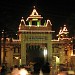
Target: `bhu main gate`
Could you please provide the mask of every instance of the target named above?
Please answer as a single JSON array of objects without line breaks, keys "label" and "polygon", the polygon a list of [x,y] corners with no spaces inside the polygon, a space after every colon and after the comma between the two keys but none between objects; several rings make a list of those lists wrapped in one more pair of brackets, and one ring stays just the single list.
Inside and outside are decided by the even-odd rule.
[{"label": "bhu main gate", "polygon": [[50,21],[50,20],[45,21],[45,22],[42,26],[41,21],[42,19],[44,18],[40,16],[42,15],[39,15],[35,8],[34,8],[31,14],[27,19],[26,22],[28,22],[28,24],[27,26],[24,20],[22,16],[22,18],[19,26],[19,32],[18,30],[19,36],[20,41],[21,39],[21,64],[25,64],[33,61],[34,63],[36,60],[37,59],[43,59],[43,61],[48,61],[49,63],[52,57],[52,42],[51,44],[52,36],[52,25]]}]

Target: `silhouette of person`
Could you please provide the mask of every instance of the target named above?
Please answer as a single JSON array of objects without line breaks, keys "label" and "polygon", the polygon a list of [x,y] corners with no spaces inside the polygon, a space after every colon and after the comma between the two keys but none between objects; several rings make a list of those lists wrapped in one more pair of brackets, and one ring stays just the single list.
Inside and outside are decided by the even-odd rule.
[{"label": "silhouette of person", "polygon": [[36,74],[37,75],[39,74],[40,70],[40,64],[39,63],[35,63],[34,65],[34,75]]},{"label": "silhouette of person", "polygon": [[1,73],[1,75],[6,75],[6,70],[5,66],[2,66]]},{"label": "silhouette of person", "polygon": [[50,66],[48,62],[46,62],[42,67],[42,71],[44,75],[49,75],[50,71]]}]

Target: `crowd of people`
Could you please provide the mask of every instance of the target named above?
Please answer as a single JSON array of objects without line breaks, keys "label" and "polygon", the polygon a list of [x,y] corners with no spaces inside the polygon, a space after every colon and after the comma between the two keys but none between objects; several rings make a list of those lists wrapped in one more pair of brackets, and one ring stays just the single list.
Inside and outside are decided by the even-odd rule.
[{"label": "crowd of people", "polygon": [[1,72],[0,70],[1,75],[6,75],[9,71],[11,75],[18,75],[19,74],[20,75],[22,71],[26,73],[30,73],[32,75],[39,75],[40,73],[40,69],[42,71],[43,75],[49,75],[50,73],[50,64],[47,62],[43,64],[41,64],[37,62],[38,63],[36,63],[33,65],[29,65],[28,67],[28,64],[26,68],[26,65],[16,66],[18,65],[13,66],[8,69],[7,67],[3,65],[2,67],[1,65]]}]

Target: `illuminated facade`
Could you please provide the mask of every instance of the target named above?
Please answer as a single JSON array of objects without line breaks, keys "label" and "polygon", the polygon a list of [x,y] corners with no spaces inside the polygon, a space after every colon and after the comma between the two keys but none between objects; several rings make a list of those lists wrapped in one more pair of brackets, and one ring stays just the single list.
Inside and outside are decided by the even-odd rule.
[{"label": "illuminated facade", "polygon": [[[28,25],[26,25],[26,24],[23,17],[22,17],[19,27],[18,34],[18,38],[17,40],[13,39],[12,39],[11,43],[9,39],[8,42],[9,40],[8,46],[9,46],[7,51],[6,53],[7,55],[6,56],[5,63],[6,61],[8,65],[9,62],[11,62],[10,65],[21,64],[26,64],[30,62],[32,62],[39,61],[35,59],[41,59],[39,60],[43,59],[43,61],[47,61],[49,62],[52,58],[52,41],[51,43],[52,37],[52,31],[53,33],[52,29],[52,25],[50,20],[45,21],[45,22],[42,26],[41,21],[42,19],[44,18],[40,16],[42,15],[39,15],[35,8],[34,8],[31,14],[27,19],[26,22],[28,22]],[[9,61],[7,60],[12,59]],[[7,54],[8,51],[9,54]],[[4,48],[3,46],[2,49]]]},{"label": "illuminated facade", "polygon": [[[52,42],[51,44],[52,36],[52,25],[50,21],[51,20],[47,20],[47,22],[43,25],[41,25],[41,21],[43,18],[44,17],[40,17],[42,16],[38,14],[35,8],[34,8],[31,14],[27,19],[26,21],[28,22],[28,25],[26,25],[24,20],[22,17],[21,22],[19,26],[19,31],[18,32],[19,36],[19,40],[21,40],[21,63],[23,64],[27,63],[26,60],[27,60],[26,57],[27,53],[26,55],[26,51],[29,51],[31,49],[26,48],[30,46],[31,47],[37,46],[35,47],[39,46],[38,50],[42,49],[43,51],[46,46],[47,52],[47,60],[50,61],[52,57]],[[39,53],[38,56],[37,53],[32,59],[34,60],[35,58],[36,57],[36,58],[39,57]],[[32,51],[31,51],[32,53],[33,49],[35,50],[37,50],[33,48]],[[37,55],[37,57],[35,56]],[[28,59],[30,59],[29,57]],[[30,54],[31,56],[31,53]]]},{"label": "illuminated facade", "polygon": [[71,61],[70,63],[71,57],[73,54],[73,42],[71,37],[70,39],[68,35],[69,33],[66,26],[65,24],[63,28],[60,28],[60,30],[57,36],[59,38],[56,40],[52,40],[52,49],[53,53],[52,51],[53,56],[58,57],[59,60],[60,61],[55,64],[65,64],[69,66],[70,66]]},{"label": "illuminated facade", "polygon": [[[50,20],[45,21],[43,25],[42,26],[41,20],[42,22],[43,17],[40,16],[42,15],[39,15],[35,8],[34,8],[32,12],[26,20],[26,22],[22,16],[22,18],[19,26],[18,35],[17,34],[18,38],[17,39],[13,39],[11,40],[10,38],[6,38],[5,47],[5,61],[9,67],[10,66],[14,65],[29,64],[31,62],[36,62],[36,59],[43,59],[43,62],[47,61],[51,63],[52,62],[54,57],[59,59],[60,62],[57,61],[57,62],[63,64],[61,63],[66,63],[70,61],[71,55],[72,53],[73,55],[72,44],[72,39],[68,37],[68,33],[69,33],[66,27],[66,25],[64,25],[64,27],[60,29],[58,36],[57,34],[58,38],[57,40],[53,40],[52,37],[52,32],[55,32],[53,31],[52,30],[52,25]],[[2,42],[2,44],[1,59],[2,62],[0,63],[3,63],[4,50],[4,46]],[[27,23],[29,24],[26,24]],[[3,38],[2,39],[3,41]]]}]

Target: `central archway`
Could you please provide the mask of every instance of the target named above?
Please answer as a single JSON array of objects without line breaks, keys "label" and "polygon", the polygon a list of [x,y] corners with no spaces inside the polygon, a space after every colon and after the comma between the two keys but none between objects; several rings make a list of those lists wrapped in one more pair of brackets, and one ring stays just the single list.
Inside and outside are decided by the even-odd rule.
[{"label": "central archway", "polygon": [[29,64],[31,62],[37,62],[44,63],[44,47],[48,46],[45,44],[26,44],[26,54],[27,52],[26,56],[26,60],[27,62],[25,63]]}]

